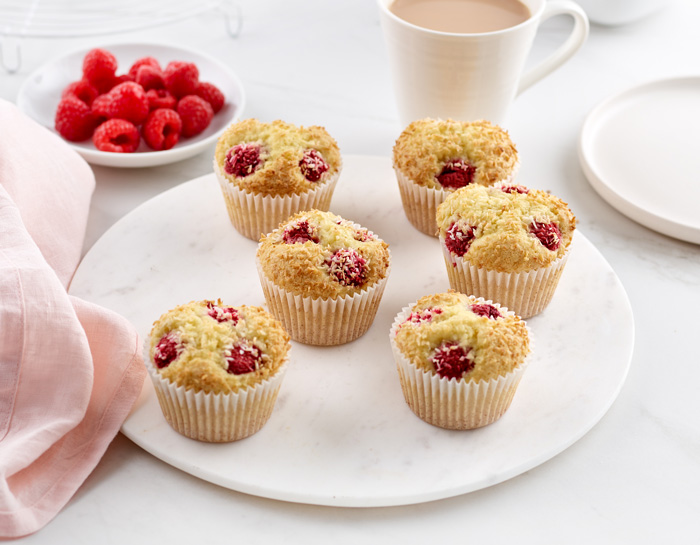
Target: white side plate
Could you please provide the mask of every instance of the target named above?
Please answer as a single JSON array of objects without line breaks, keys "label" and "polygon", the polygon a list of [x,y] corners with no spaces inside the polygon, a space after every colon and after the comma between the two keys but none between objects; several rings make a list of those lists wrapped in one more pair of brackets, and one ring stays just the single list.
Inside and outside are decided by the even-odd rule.
[{"label": "white side plate", "polygon": [[[389,158],[348,156],[330,209],[370,229],[392,246],[392,270],[378,314],[370,330],[357,341],[337,347],[311,347],[292,342],[291,363],[271,418],[258,434],[234,444],[211,445],[188,439],[173,431],[164,419],[148,378],[138,403],[122,428],[123,433],[153,455],[188,473],[228,488],[265,497],[309,504],[362,507],[410,504],[453,496],[496,484],[533,468],[561,452],[589,431],[603,416],[620,391],[630,365],[634,333],[633,316],[625,291],[607,262],[582,234],[576,233],[570,258],[552,302],[543,314],[528,321],[535,340],[535,353],[512,404],[502,419],[482,429],[464,432],[446,431],[425,423],[413,414],[404,401],[388,336],[396,312],[422,295],[445,291],[449,286],[439,242],[415,230],[405,218]],[[257,243],[240,236],[230,224],[217,181],[212,174],[181,185],[145,203],[114,225],[86,255],[72,282],[70,293],[113,309],[131,320],[145,339],[153,322],[166,310],[190,300],[220,298],[228,304],[265,305],[254,264]]]}]

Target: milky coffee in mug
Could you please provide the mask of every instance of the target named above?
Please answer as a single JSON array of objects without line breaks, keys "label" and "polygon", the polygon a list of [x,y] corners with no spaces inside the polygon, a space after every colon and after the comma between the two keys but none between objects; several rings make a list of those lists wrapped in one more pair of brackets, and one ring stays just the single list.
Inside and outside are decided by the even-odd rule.
[{"label": "milky coffee in mug", "polygon": [[[517,95],[552,72],[573,56],[585,42],[589,28],[587,15],[574,1],[567,0],[377,0],[386,44],[400,122],[404,126],[417,119],[428,117],[469,121],[484,119],[502,125],[508,109]],[[543,60],[524,71],[525,63],[540,24],[547,19],[561,15],[570,16],[575,21],[567,39]],[[494,22],[502,28],[489,30]]]},{"label": "milky coffee in mug", "polygon": [[528,7],[519,0],[394,0],[389,9],[397,16],[407,22],[424,28],[442,32],[457,33],[479,33],[496,31],[520,24],[527,20],[531,15]]}]

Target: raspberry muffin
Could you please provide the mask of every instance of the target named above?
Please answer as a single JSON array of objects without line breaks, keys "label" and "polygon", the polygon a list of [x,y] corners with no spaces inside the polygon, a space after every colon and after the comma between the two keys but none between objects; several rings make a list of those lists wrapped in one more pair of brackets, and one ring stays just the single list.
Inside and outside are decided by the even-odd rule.
[{"label": "raspberry muffin", "polygon": [[445,293],[425,296],[412,305],[404,308],[396,317],[390,332],[391,345],[397,364],[401,385],[407,404],[416,415],[430,424],[447,429],[464,430],[485,426],[499,419],[509,407],[527,364],[527,357],[530,352],[530,335],[525,323],[511,311],[489,301],[450,290]]},{"label": "raspberry muffin", "polygon": [[231,222],[240,233],[258,242],[261,234],[268,233],[293,214],[300,211],[312,209],[328,210],[334,189],[338,180],[342,165],[340,153],[336,142],[322,126],[299,127],[278,120],[267,124],[252,118],[232,124],[221,136],[215,150],[214,169],[221,187]]},{"label": "raspberry muffin", "polygon": [[436,215],[439,234],[451,287],[461,292],[490,299],[508,307],[524,319],[541,313],[551,300],[567,260],[577,220],[564,201],[542,190],[530,189],[520,185],[497,184],[491,187],[471,185],[455,191],[438,208]]},{"label": "raspberry muffin", "polygon": [[280,320],[293,339],[299,342],[316,345],[336,345],[349,342],[363,335],[372,324],[378,308],[389,273],[390,255],[387,244],[370,231],[329,212],[312,210],[294,215],[270,234],[262,237],[257,253],[258,271],[266,300],[272,314]]},{"label": "raspberry muffin", "polygon": [[162,315],[154,324],[146,343],[146,364],[162,409],[167,421],[176,431],[190,438],[208,442],[227,442],[242,439],[260,430],[271,415],[287,364],[290,346],[289,337],[278,321],[260,307],[242,305],[237,307],[227,306],[220,301],[202,300],[180,305]]},{"label": "raspberry muffin", "polygon": [[484,120],[469,122],[425,118],[411,123],[398,138],[393,149],[393,165],[397,178],[404,210],[411,224],[425,234],[436,236],[437,228],[435,221],[436,209],[451,192],[470,184],[489,186],[501,181],[510,181],[515,177],[520,165],[518,153],[507,132],[503,129]]}]

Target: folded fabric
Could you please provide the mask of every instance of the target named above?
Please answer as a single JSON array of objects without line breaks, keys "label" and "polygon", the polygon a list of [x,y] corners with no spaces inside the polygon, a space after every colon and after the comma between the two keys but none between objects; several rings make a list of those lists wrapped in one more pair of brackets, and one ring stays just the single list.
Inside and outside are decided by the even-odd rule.
[{"label": "folded fabric", "polygon": [[0,211],[0,537],[16,537],[32,533],[46,524],[61,510],[98,463],[140,393],[145,375],[137,332],[128,321],[114,312],[68,295],[66,288],[80,259],[94,179],[90,167],[58,137],[20,113],[11,103],[0,101]]}]

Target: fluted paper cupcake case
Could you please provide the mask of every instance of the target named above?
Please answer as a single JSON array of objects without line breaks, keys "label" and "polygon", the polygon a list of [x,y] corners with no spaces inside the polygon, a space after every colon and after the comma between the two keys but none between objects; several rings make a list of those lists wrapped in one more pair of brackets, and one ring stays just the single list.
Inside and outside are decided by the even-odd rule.
[{"label": "fluted paper cupcake case", "polygon": [[301,211],[316,209],[323,211],[328,211],[334,190],[340,176],[341,165],[336,173],[324,183],[313,189],[300,194],[296,194],[280,196],[267,196],[245,191],[239,188],[228,180],[222,173],[219,165],[215,161],[214,168],[223,196],[231,223],[243,236],[259,242],[261,235],[269,233],[292,215]]},{"label": "fluted paper cupcake case", "polygon": [[[406,402],[415,415],[431,425],[450,430],[465,430],[474,429],[491,424],[501,418],[510,406],[529,361],[529,356],[522,363],[507,374],[491,380],[471,381],[444,378],[420,368],[405,357],[395,343],[396,332],[399,325],[407,319],[413,304],[404,308],[398,313],[390,330],[391,347],[396,361],[401,386]],[[493,304],[503,312],[509,312],[497,304],[480,298],[481,302]],[[528,334],[532,340],[530,329]]]},{"label": "fluted paper cupcake case", "polygon": [[348,343],[362,336],[371,326],[376,315],[390,271],[390,266],[387,270],[385,276],[372,286],[363,289],[360,293],[350,296],[326,299],[307,297],[296,295],[278,286],[268,279],[256,257],[256,262],[261,284],[268,307],[272,315],[279,320],[292,339],[303,344],[330,346]]},{"label": "fluted paper cupcake case", "polygon": [[[416,183],[402,173],[396,166],[394,169],[398,183],[403,208],[407,218],[414,227],[426,235],[438,237],[438,230],[436,219],[437,208],[453,192],[438,188],[430,188]],[[499,181],[503,183],[510,183],[516,175],[519,168],[519,163],[517,163],[508,177]]]},{"label": "fluted paper cupcake case", "polygon": [[161,408],[166,420],[175,431],[187,437],[201,441],[215,443],[236,441],[250,436],[259,431],[269,419],[273,411],[282,381],[288,365],[287,359],[271,377],[255,385],[236,392],[215,394],[192,390],[176,384],[161,376],[151,361],[146,347],[145,362]]},{"label": "fluted paper cupcake case", "polygon": [[570,250],[547,266],[535,270],[516,273],[508,273],[489,270],[472,265],[466,260],[451,253],[444,244],[444,239],[440,236],[440,241],[443,252],[445,264],[451,288],[466,294],[493,300],[506,307],[522,318],[527,319],[540,313],[548,306],[552,299],[569,256]]}]

